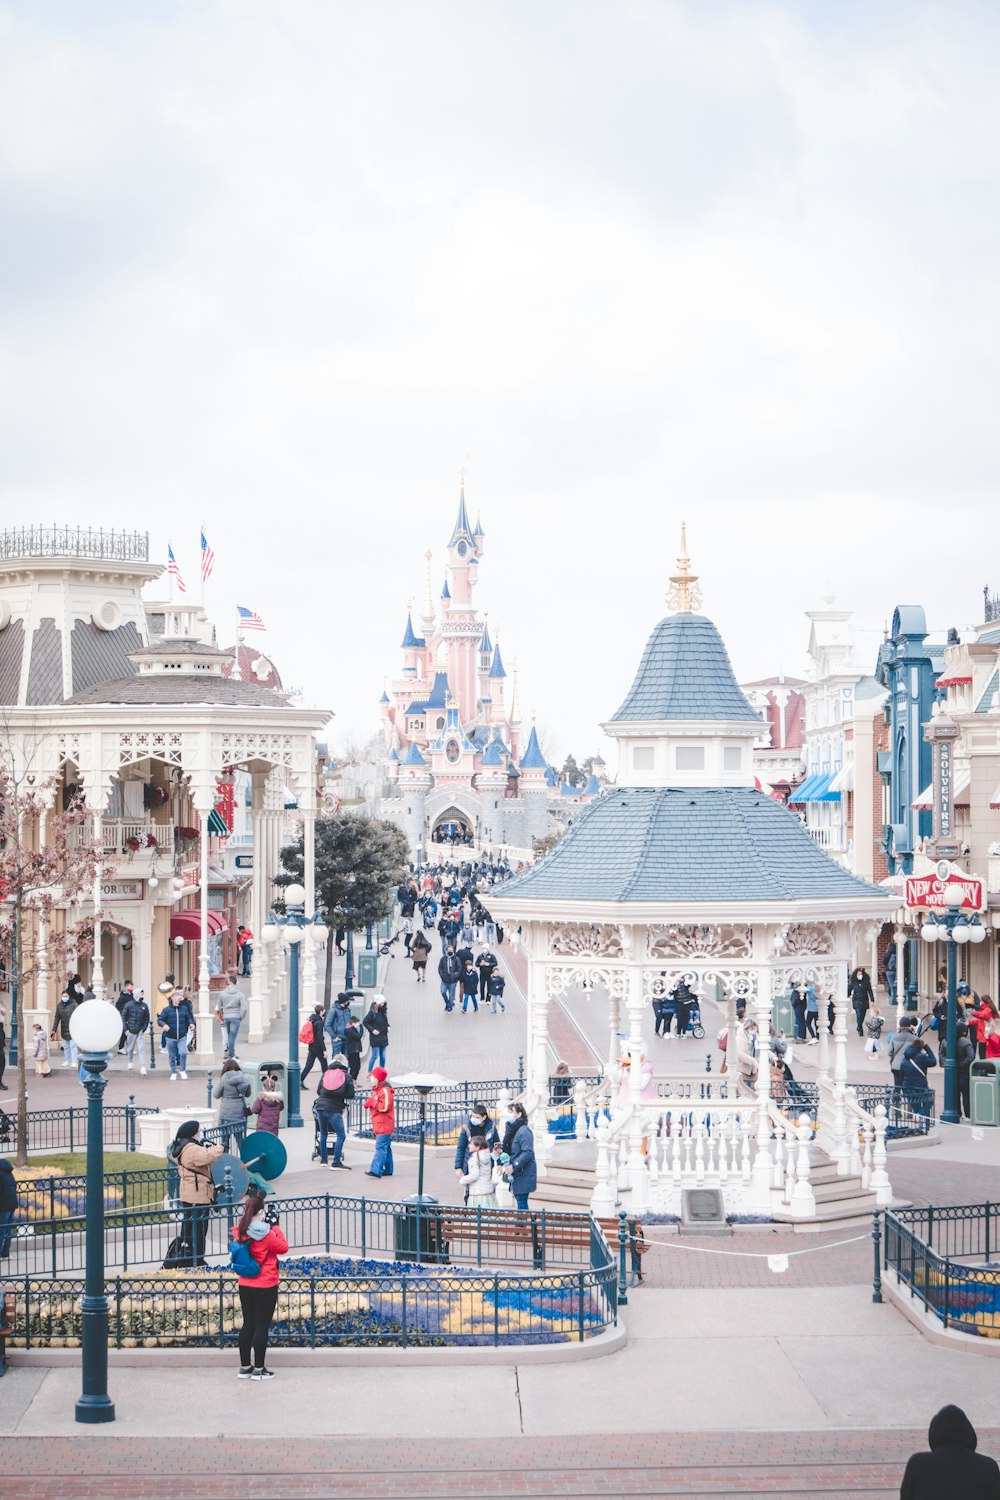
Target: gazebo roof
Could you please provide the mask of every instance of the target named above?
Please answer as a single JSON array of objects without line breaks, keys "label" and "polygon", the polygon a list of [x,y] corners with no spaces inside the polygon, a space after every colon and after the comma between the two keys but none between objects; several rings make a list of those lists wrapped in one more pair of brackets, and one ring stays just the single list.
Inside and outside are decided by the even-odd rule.
[{"label": "gazebo roof", "polygon": [[548,857],[502,888],[502,902],[515,900],[684,903],[693,902],[744,904],[803,901],[884,898],[888,913],[894,903],[887,892],[854,876],[822,851],[796,817],[774,799],[751,788],[627,788],[614,791],[588,806]]},{"label": "gazebo roof", "polygon": [[712,720],[726,721],[743,720],[761,722],[738,685],[724,644],[714,623],[705,616],[681,612],[661,619],[649,638],[632,687],[611,722],[645,721]]}]

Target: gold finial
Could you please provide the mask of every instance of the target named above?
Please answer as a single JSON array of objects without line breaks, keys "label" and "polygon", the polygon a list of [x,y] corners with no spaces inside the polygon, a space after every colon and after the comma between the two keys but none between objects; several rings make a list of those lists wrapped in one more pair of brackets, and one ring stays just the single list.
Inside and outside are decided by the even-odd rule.
[{"label": "gold finial", "polygon": [[677,573],[671,576],[667,599],[668,606],[677,613],[690,613],[699,608],[702,602],[702,592],[697,586],[697,576],[691,572],[690,563],[687,553],[686,530],[686,522],[682,522],[680,555],[677,560]]}]

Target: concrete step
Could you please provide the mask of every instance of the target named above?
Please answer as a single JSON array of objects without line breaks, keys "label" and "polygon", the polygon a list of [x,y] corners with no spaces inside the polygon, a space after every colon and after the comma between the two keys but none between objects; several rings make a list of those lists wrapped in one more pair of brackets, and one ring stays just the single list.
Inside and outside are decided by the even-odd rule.
[{"label": "concrete step", "polygon": [[811,1179],[814,1196],[818,1204],[822,1202],[829,1202],[853,1198],[863,1192],[861,1179],[857,1176],[840,1176],[817,1183],[815,1179]]}]

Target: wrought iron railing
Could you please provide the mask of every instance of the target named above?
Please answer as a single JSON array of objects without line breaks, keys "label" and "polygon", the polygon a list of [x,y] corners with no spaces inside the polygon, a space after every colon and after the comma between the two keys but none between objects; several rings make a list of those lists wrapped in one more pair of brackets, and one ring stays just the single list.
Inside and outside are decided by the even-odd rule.
[{"label": "wrought iron railing", "polygon": [[[87,1106],[83,1105],[27,1112],[27,1150],[32,1151],[82,1151],[87,1143]],[[132,1104],[105,1106],[102,1112],[104,1127],[104,1143],[106,1147],[115,1147],[135,1152],[137,1135],[136,1122],[138,1116],[160,1113],[156,1106]],[[14,1152],[18,1145],[17,1116],[0,1108],[0,1152]]]},{"label": "wrought iron railing", "polygon": [[[928,1134],[935,1123],[936,1100],[932,1090],[915,1090],[888,1084],[864,1084],[851,1086],[859,1106],[870,1115],[880,1103],[887,1111],[887,1140]],[[785,1081],[772,1083],[771,1096],[780,1109],[790,1108],[806,1110],[814,1116],[819,1106],[819,1086],[812,1082]]]},{"label": "wrought iron railing", "polygon": [[8,527],[0,531],[0,558],[19,558],[59,556],[126,561],[149,561],[149,536],[147,532],[97,529],[65,526]]},{"label": "wrought iron railing", "polygon": [[[988,1202],[978,1204],[941,1206],[886,1211],[883,1239],[884,1269],[894,1272],[900,1284],[945,1326],[986,1337],[1000,1337],[1000,1265],[995,1260],[1000,1222],[1000,1203]],[[980,1260],[979,1266],[966,1262]]]},{"label": "wrought iron railing", "polygon": [[1000,595],[990,595],[988,584],[984,589],[984,622],[988,623],[993,621],[1000,620]]},{"label": "wrought iron railing", "polygon": [[[446,1144],[453,1140],[468,1121],[469,1112],[475,1100],[484,1103],[492,1114],[503,1091],[515,1098],[524,1088],[523,1068],[517,1076],[460,1083],[451,1088],[436,1089],[426,1103],[426,1139],[429,1144]],[[413,1088],[401,1087],[395,1089],[395,1139],[414,1140],[420,1136],[420,1096]],[[366,1086],[360,1086],[354,1099],[349,1102],[345,1111],[345,1124],[349,1133],[364,1137],[371,1136],[371,1117],[363,1104],[372,1091]]]},{"label": "wrought iron railing", "polygon": [[[275,1199],[284,1233],[296,1254],[353,1252],[358,1255],[477,1266],[518,1265],[545,1271],[554,1266],[589,1264],[606,1243],[598,1222],[587,1213],[541,1212],[425,1205],[326,1194]],[[108,1210],[105,1219],[105,1264],[123,1272],[141,1265],[162,1266],[172,1240],[185,1237],[193,1214],[181,1204],[169,1208],[124,1206]],[[85,1269],[85,1212],[79,1213],[15,1224],[7,1268],[15,1275],[59,1277]],[[238,1207],[211,1205],[199,1213],[205,1222],[205,1257],[226,1257]]]}]

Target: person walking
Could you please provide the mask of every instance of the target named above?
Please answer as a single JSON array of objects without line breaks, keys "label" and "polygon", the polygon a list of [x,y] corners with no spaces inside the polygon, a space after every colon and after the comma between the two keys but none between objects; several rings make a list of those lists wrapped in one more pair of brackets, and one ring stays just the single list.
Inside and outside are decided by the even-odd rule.
[{"label": "person walking", "polygon": [[865,1016],[864,1026],[865,1038],[865,1051],[874,1058],[882,1051],[881,1037],[884,1025],[884,1018],[879,1010],[877,997],[873,995],[871,1006]]},{"label": "person walking", "polygon": [[67,989],[62,995],[55,1009],[53,1029],[50,1034],[50,1041],[55,1042],[58,1035],[61,1040],[64,1054],[63,1067],[76,1066],[78,1061],[78,1049],[70,1034],[69,1022],[79,1002]]},{"label": "person walking", "polygon": [[365,1175],[372,1177],[393,1176],[392,1137],[395,1128],[394,1105],[394,1092],[388,1081],[388,1076],[384,1067],[376,1066],[372,1071],[373,1087],[363,1107],[371,1113],[371,1127],[375,1142],[375,1150],[371,1165]]},{"label": "person walking", "polygon": [[348,1022],[344,1032],[342,1050],[348,1061],[348,1067],[352,1080],[356,1082],[360,1071],[361,1059],[364,1040],[364,1030],[360,1021],[352,1016]]},{"label": "person walking", "polygon": [[995,1459],[976,1453],[978,1439],[975,1429],[962,1409],[954,1405],[947,1405],[937,1412],[928,1426],[928,1451],[915,1453],[908,1459],[900,1490],[900,1500],[1000,1500],[1000,1468]]},{"label": "person walking", "polygon": [[426,972],[428,957],[432,950],[432,946],[422,930],[418,930],[413,938],[410,948],[410,956],[417,983],[426,983]]},{"label": "person walking", "polygon": [[6,1011],[2,1003],[0,1003],[0,1092],[8,1091],[7,1087],[3,1082],[7,1061]]},{"label": "person walking", "polygon": [[[805,1032],[808,1037],[808,1045],[818,1044],[819,1038],[818,1024],[819,1012],[819,997],[815,981],[811,981],[805,987],[804,995],[805,1013]],[[796,1029],[798,1029],[798,1020],[796,1016]]]},{"label": "person walking", "polygon": [[254,1277],[238,1275],[238,1285],[243,1321],[238,1338],[240,1362],[238,1378],[262,1381],[274,1378],[265,1363],[269,1331],[277,1302],[279,1287],[278,1257],[289,1252],[288,1242],[279,1225],[277,1212],[273,1205],[266,1207],[264,1193],[252,1189],[247,1196],[243,1213],[233,1229],[233,1241],[246,1245],[259,1270]]},{"label": "person walking", "polygon": [[132,1071],[134,1058],[138,1052],[140,1071],[141,1076],[147,1075],[146,1058],[146,1035],[150,1026],[150,1014],[148,1006],[141,994],[137,996],[132,992],[122,1009],[122,1015],[127,1063],[127,1069]]},{"label": "person walking", "polygon": [[210,1171],[211,1165],[224,1153],[221,1144],[206,1146],[199,1141],[201,1128],[198,1120],[188,1120],[180,1125],[169,1152],[177,1166],[179,1174],[179,1198],[184,1207],[182,1237],[186,1247],[186,1262],[193,1266],[205,1266],[205,1247],[210,1207],[214,1200],[214,1186]]},{"label": "person walking", "polygon": [[217,1114],[217,1125],[225,1128],[224,1149],[227,1153],[234,1138],[238,1148],[246,1133],[247,1106],[246,1102],[251,1092],[251,1085],[237,1060],[232,1057],[226,1059],[223,1063],[219,1078],[213,1089],[213,1098],[220,1101]]},{"label": "person walking", "polygon": [[332,1060],[330,1067],[324,1071],[317,1093],[314,1109],[319,1135],[319,1154],[321,1165],[328,1165],[328,1134],[332,1131],[334,1139],[334,1151],[329,1167],[350,1170],[343,1158],[346,1130],[343,1117],[346,1102],[355,1097],[355,1086],[349,1072],[347,1056],[339,1052]]},{"label": "person walking", "polygon": [[807,1037],[807,1022],[806,1018],[807,1006],[805,986],[797,983],[792,986],[789,997],[794,1017],[794,1029],[795,1039],[800,1042],[804,1042]]},{"label": "person walking", "polygon": [[986,1046],[990,1025],[998,1019],[998,1011],[990,996],[984,992],[981,998],[979,1005],[970,1012],[968,1019],[971,1040],[976,1047],[979,1060],[987,1057]]},{"label": "person walking", "polygon": [[462,984],[463,998],[462,1013],[466,1014],[470,999],[474,1012],[478,1012],[479,977],[471,960],[465,963],[462,975]]},{"label": "person walking", "polygon": [[499,961],[496,955],[487,946],[479,955],[474,962],[479,975],[479,1002],[485,1006],[489,990],[489,978],[496,969]]},{"label": "person walking", "polygon": [[250,1111],[258,1117],[257,1129],[277,1136],[279,1132],[281,1116],[284,1105],[284,1100],[277,1086],[277,1077],[272,1074],[263,1074],[261,1080],[261,1094],[254,1100]]},{"label": "person walking", "polygon": [[35,1075],[41,1077],[48,1077],[51,1072],[49,1061],[49,1040],[40,1023],[35,1022],[33,1026],[32,1047],[32,1056],[35,1062]]},{"label": "person walking", "polygon": [[324,1024],[324,1032],[329,1044],[329,1050],[331,1055],[341,1050],[346,1029],[351,1017],[351,995],[347,992],[339,992],[334,1003],[329,1007]]},{"label": "person walking", "polygon": [[441,992],[446,1012],[451,1012],[454,1008],[456,987],[462,978],[462,966],[455,953],[454,945],[449,945],[438,964],[438,970]]},{"label": "person walking", "polygon": [[506,984],[505,976],[498,969],[491,971],[488,982],[488,990],[492,1013],[496,1016],[498,1007],[506,1014],[506,1006],[503,998]]},{"label": "person walking", "polygon": [[893,1086],[897,1088],[902,1086],[900,1074],[903,1053],[913,1040],[915,1020],[913,1016],[905,1014],[899,1018],[898,1029],[888,1037],[888,1059],[893,1081]]},{"label": "person walking", "polygon": [[513,1103],[507,1117],[507,1125],[513,1127],[509,1148],[510,1163],[506,1170],[509,1178],[511,1191],[518,1209],[523,1211],[528,1209],[528,1198],[537,1186],[537,1170],[533,1134],[529,1126],[526,1111],[521,1103]]},{"label": "person walking", "polygon": [[370,1055],[368,1071],[370,1075],[378,1067],[384,1068],[386,1060],[386,1051],[388,1044],[389,1023],[386,999],[377,993],[373,998],[372,1004],[362,1023],[369,1034],[370,1044]]},{"label": "person walking", "polygon": [[[960,1114],[967,1118],[971,1118],[970,1099],[970,1088],[971,1066],[976,1057],[976,1048],[970,1037],[969,1025],[963,1022],[956,1025],[956,1060],[960,1106]],[[941,1046],[941,1058],[945,1057],[945,1047]]]},{"label": "person walking", "polygon": [[238,926],[236,939],[242,977],[250,978],[253,952],[253,932],[248,926]]},{"label": "person walking", "polygon": [[190,1001],[183,997],[178,1001],[174,990],[167,1003],[157,1016],[157,1026],[161,1028],[165,1037],[170,1069],[170,1080],[187,1079],[186,1065],[189,1041],[194,1022],[193,1010]]},{"label": "person walking", "polygon": [[874,995],[870,977],[865,969],[859,966],[852,974],[848,983],[848,996],[854,1009],[859,1037],[863,1035],[863,1024],[866,1011],[873,1001]]},{"label": "person walking", "polygon": [[327,1068],[327,1063],[324,1039],[324,1017],[322,1003],[317,1003],[312,1014],[304,1025],[303,1030],[307,1037],[307,1060],[300,1076],[300,1088],[307,1088],[305,1080],[315,1064],[319,1064],[321,1077]]},{"label": "person walking", "polygon": [[233,972],[228,975],[229,983],[218,995],[216,1014],[220,1022],[223,1034],[224,1059],[235,1058],[237,1041],[240,1028],[248,1013],[248,1004],[246,996],[238,983],[238,975]]}]

